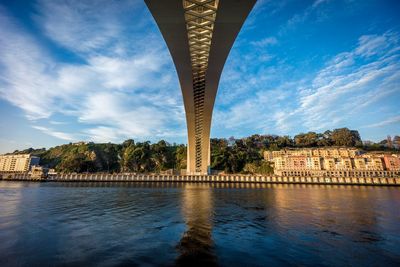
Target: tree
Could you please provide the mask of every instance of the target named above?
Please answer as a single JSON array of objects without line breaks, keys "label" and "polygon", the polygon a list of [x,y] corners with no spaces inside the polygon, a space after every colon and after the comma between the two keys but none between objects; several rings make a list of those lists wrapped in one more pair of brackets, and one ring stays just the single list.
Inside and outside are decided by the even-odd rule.
[{"label": "tree", "polygon": [[339,128],[341,129],[337,129],[333,130],[332,135],[331,133],[332,144],[336,146],[345,146],[349,147],[358,146],[362,144],[362,142],[359,134],[358,131],[354,130],[350,130],[347,128]]},{"label": "tree", "polygon": [[295,145],[298,147],[310,147],[317,146],[317,145],[319,138],[318,134],[314,132],[310,132],[306,133],[302,133],[295,136],[294,139]]},{"label": "tree", "polygon": [[392,139],[390,135],[388,135],[387,138],[387,146],[390,150],[391,149],[393,148],[393,144]]},{"label": "tree", "polygon": [[225,170],[227,167],[227,152],[230,140],[229,142],[225,139],[220,139],[212,138],[214,139],[210,139],[210,143],[211,163],[211,168],[217,170]]},{"label": "tree", "polygon": [[269,162],[263,161],[259,161],[261,162],[251,163],[246,163],[246,164],[243,169],[243,173],[250,174],[272,174],[273,172],[273,168],[270,164]]},{"label": "tree", "polygon": [[394,136],[393,140],[393,144],[394,148],[399,149],[400,149],[400,136],[396,136],[398,135]]},{"label": "tree", "polygon": [[79,172],[77,173],[86,172],[91,172],[95,171],[95,169],[94,162],[86,155],[82,153],[78,153],[74,154],[71,154],[64,158],[58,168],[58,170],[62,171],[63,172]]},{"label": "tree", "polygon": [[126,148],[132,145],[133,145],[134,147],[135,143],[133,139],[129,139],[125,140],[122,144],[122,147],[125,148]]},{"label": "tree", "polygon": [[[170,144],[163,140],[153,144],[149,142],[141,142],[135,143],[134,139],[129,139],[120,144],[105,143],[99,144],[82,142],[57,146],[47,150],[43,148],[39,149],[30,148],[22,151],[15,150],[13,154],[29,153],[40,157],[42,166],[56,169],[61,172],[92,172],[99,171],[116,172],[120,171],[129,172],[158,172],[172,168],[179,170],[187,168],[187,145]],[[296,135],[294,139],[289,136],[265,135],[256,134],[248,137],[236,139],[232,137],[228,139],[222,138],[214,138],[210,139],[211,168],[215,170],[222,170],[228,173],[269,173],[273,168],[263,161],[262,152],[266,150],[277,150],[287,147],[338,146],[359,146],[368,151],[387,150],[388,139],[386,139],[379,143],[371,143],[365,142],[363,146],[358,131],[341,128],[332,131],[328,130],[323,133],[309,132]],[[400,137],[397,135],[392,138],[393,149],[400,149]]]},{"label": "tree", "polygon": [[292,139],[288,136],[283,136],[281,137],[279,136],[276,141],[276,143],[279,148],[292,147],[293,147],[294,143],[293,139]]},{"label": "tree", "polygon": [[159,172],[160,171],[165,170],[169,168],[173,168],[174,164],[174,158],[173,151],[169,148],[170,146],[166,141],[162,140],[157,143],[152,145],[151,146],[151,157],[154,163],[155,167],[155,171]]},{"label": "tree", "polygon": [[318,134],[318,137],[317,146],[331,146],[332,144],[332,140],[331,135],[332,137],[332,131],[328,130],[322,134]]},{"label": "tree", "polygon": [[135,145],[132,143],[128,143],[130,144],[125,144],[127,145],[123,151],[121,161],[121,166],[123,171],[132,171],[137,170],[137,164],[135,160],[134,153],[135,149]]},{"label": "tree", "polygon": [[184,145],[179,145],[178,147],[177,145],[175,152],[174,151],[175,157],[175,168],[179,170],[184,169],[187,167],[187,147]]}]

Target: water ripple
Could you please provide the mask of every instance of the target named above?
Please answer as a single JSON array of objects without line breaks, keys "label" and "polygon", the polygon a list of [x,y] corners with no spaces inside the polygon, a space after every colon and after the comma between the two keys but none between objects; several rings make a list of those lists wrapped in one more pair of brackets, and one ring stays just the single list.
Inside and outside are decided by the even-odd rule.
[{"label": "water ripple", "polygon": [[379,187],[269,185],[186,183],[40,183],[0,182],[0,266],[213,266],[285,266],[290,265],[313,266],[400,266],[400,213],[398,208],[400,204],[400,192],[399,188]]}]

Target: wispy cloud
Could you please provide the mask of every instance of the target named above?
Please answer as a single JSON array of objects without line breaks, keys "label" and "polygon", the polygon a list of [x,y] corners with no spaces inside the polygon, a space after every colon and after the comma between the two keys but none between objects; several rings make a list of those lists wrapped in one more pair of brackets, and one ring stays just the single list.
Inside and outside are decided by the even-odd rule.
[{"label": "wispy cloud", "polygon": [[[321,7],[322,6],[328,2],[330,1],[328,0],[315,0],[312,4],[307,7],[302,11],[293,15],[286,23],[286,24],[282,26],[279,33],[280,35],[286,33],[288,30],[293,29],[298,26],[298,25],[303,23],[311,17],[317,13],[317,12]],[[320,21],[321,17],[321,16],[317,17]]]},{"label": "wispy cloud", "polygon": [[318,0],[314,1],[314,3],[312,4],[312,8],[315,8],[322,4],[331,1],[329,0]]},{"label": "wispy cloud", "polygon": [[[184,132],[184,112],[179,87],[170,57],[161,36],[156,37],[153,33],[146,34],[146,28],[155,26],[146,24],[140,17],[135,21],[130,14],[144,11],[138,8],[136,2],[124,1],[117,3],[106,1],[102,4],[76,1],[69,2],[59,1],[39,1],[37,6],[38,12],[34,20],[44,29],[47,36],[58,45],[79,56],[80,62],[73,62],[56,60],[50,51],[13,20],[4,9],[0,9],[0,23],[3,27],[0,36],[0,63],[1,67],[0,78],[0,97],[20,108],[25,112],[27,118],[33,122],[34,128],[63,140],[71,140],[77,137],[89,140],[104,141],[120,141],[130,137],[142,139],[165,138],[176,132]],[[56,131],[39,124],[45,119],[55,126],[53,117],[58,114],[68,116],[75,119],[78,124],[79,135],[68,133],[60,125]],[[126,24],[127,13],[131,22]],[[125,25],[135,25],[130,28]]]},{"label": "wispy cloud", "polygon": [[140,17],[133,21],[131,14],[140,13],[139,3],[135,1],[122,0],[117,2],[104,0],[96,1],[81,1],[77,0],[65,1],[57,1],[38,0],[36,7],[38,14],[35,18],[38,23],[48,37],[60,45],[72,51],[80,53],[99,53],[103,54],[107,53],[118,52],[118,47],[123,44],[117,41],[125,34],[127,29],[123,24],[130,22],[141,23]]},{"label": "wispy cloud", "polygon": [[[236,95],[235,84],[241,88],[251,88],[236,102],[224,109],[219,109],[214,119],[215,127],[220,128],[226,128],[231,129],[240,134],[246,128],[257,129],[267,132],[281,133],[298,132],[305,130],[319,130],[342,126],[353,117],[366,111],[375,104],[391,96],[399,96],[400,72],[399,37],[397,33],[390,31],[380,35],[365,35],[360,37],[358,43],[353,50],[340,53],[328,60],[323,68],[307,78],[282,82],[278,82],[278,86],[272,86],[273,80],[267,81],[272,76],[279,81],[279,74],[262,71],[253,71],[249,72],[239,59],[237,63],[242,73],[233,79],[234,75],[230,75],[229,84],[233,90],[226,91],[224,94]],[[287,74],[290,70],[281,66],[280,70]]]},{"label": "wispy cloud", "polygon": [[[325,128],[329,125],[337,125],[342,121],[353,115],[355,111],[367,107],[375,101],[380,100],[380,95],[384,96],[398,91],[397,85],[400,81],[397,73],[400,69],[399,60],[399,55],[395,54],[391,48],[398,47],[398,35],[393,33],[386,33],[379,36],[361,36],[358,45],[353,51],[342,53],[333,58],[317,75],[312,82],[312,86],[303,89],[299,91],[299,102],[300,106],[296,113],[302,114],[304,120],[304,124],[311,129],[320,129]],[[366,45],[367,39],[374,44],[380,43],[381,45],[368,46],[371,49],[363,49]],[[364,59],[374,54],[374,58]],[[356,62],[360,64],[353,64]]]},{"label": "wispy cloud", "polygon": [[[62,140],[92,140],[101,142],[118,141],[128,138],[157,140],[163,138],[184,142],[186,133],[184,110],[176,72],[164,41],[150,14],[142,1],[71,0],[59,1],[36,0],[28,13],[30,26],[15,13],[0,7],[0,97],[22,110],[30,125],[37,130]],[[387,30],[387,23],[380,27],[351,25],[341,36],[339,45],[334,44],[338,31],[332,30],[321,18],[327,17],[348,19],[364,7],[358,5],[336,15],[333,11],[335,1],[317,0],[305,4],[301,2],[264,0],[258,2],[233,47],[222,75],[213,118],[213,136],[241,136],[256,133],[292,134],[304,131],[346,126],[375,131],[378,125],[398,115],[397,103],[400,99],[400,58],[399,33]],[[342,19],[328,21],[343,27]],[[393,128],[396,122],[383,125]],[[349,6],[344,3],[337,6]]]},{"label": "wispy cloud", "polygon": [[362,126],[365,128],[377,128],[389,125],[396,124],[400,124],[400,116],[395,116],[386,120],[376,123],[375,123],[368,125]]},{"label": "wispy cloud", "polygon": [[270,45],[274,45],[278,43],[278,40],[274,37],[267,37],[265,38],[264,38],[258,41],[254,41],[250,43],[253,45],[259,47],[265,47]]},{"label": "wispy cloud", "polygon": [[75,141],[80,139],[76,136],[62,132],[56,131],[53,129],[35,125],[31,127],[35,129],[36,129],[46,134],[57,138],[62,140],[71,141]]}]

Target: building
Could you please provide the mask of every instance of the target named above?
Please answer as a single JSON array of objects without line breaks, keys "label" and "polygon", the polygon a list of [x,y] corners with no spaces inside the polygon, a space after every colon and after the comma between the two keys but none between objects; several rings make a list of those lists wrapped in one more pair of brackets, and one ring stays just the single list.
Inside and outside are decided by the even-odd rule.
[{"label": "building", "polygon": [[385,155],[383,158],[383,159],[385,166],[386,170],[393,171],[400,171],[400,159],[398,156],[392,155]]},{"label": "building", "polygon": [[354,160],[354,169],[360,170],[364,170],[368,169],[366,167],[366,161],[364,157],[355,157]]},{"label": "building", "polygon": [[355,149],[349,149],[335,148],[333,149],[314,149],[270,151],[264,153],[264,159],[274,162],[274,174],[282,176],[317,176],[340,177],[396,177],[400,176],[400,157],[397,155],[391,155],[379,153],[368,153],[361,155],[361,152]]},{"label": "building", "polygon": [[283,170],[287,169],[287,159],[284,157],[278,157],[274,158],[274,169],[277,170]]},{"label": "building", "polygon": [[362,153],[359,149],[351,148],[339,148],[317,148],[295,149],[285,149],[277,151],[264,151],[264,159],[267,161],[273,161],[273,159],[277,157],[288,156],[297,156],[314,157],[327,158],[325,157],[339,158],[344,157],[349,158],[353,158]]},{"label": "building", "polygon": [[264,160],[269,162],[273,162],[273,156],[272,151],[264,151],[263,154]]},{"label": "building", "polygon": [[0,172],[28,172],[33,165],[38,165],[40,160],[40,158],[29,154],[18,154],[14,155],[1,155],[0,158]]},{"label": "building", "polygon": [[382,157],[366,157],[366,169],[369,170],[379,170],[377,171],[384,170],[385,168],[383,162],[383,161]]},{"label": "building", "polygon": [[313,156],[311,157],[307,157],[306,160],[306,165],[307,169],[312,170],[321,170],[322,168],[321,159],[318,157]]},{"label": "building", "polygon": [[48,168],[48,175],[57,175],[57,173],[55,169],[54,168],[50,168],[49,170]]},{"label": "building", "polygon": [[[342,157],[337,159],[335,159],[335,169],[338,170],[351,170],[352,168],[352,162],[350,157],[344,156],[346,157]],[[347,153],[346,155],[348,155]]]},{"label": "building", "polygon": [[257,0],[237,0],[233,1],[223,0],[144,0],[147,6],[155,20],[166,43],[176,68],[184,101],[188,135],[187,174],[203,175],[209,173],[210,157],[210,132],[212,112],[221,74],[229,52],[244,22]]},{"label": "building", "polygon": [[47,177],[48,173],[48,169],[41,166],[32,166],[30,171],[29,172],[31,178],[36,179],[41,179]]},{"label": "building", "polygon": [[324,158],[323,159],[323,168],[326,170],[335,170],[336,168],[336,166],[335,159],[331,157],[326,157]]},{"label": "building", "polygon": [[286,158],[287,162],[287,166],[289,169],[298,170],[305,170],[306,168],[306,157],[302,156],[292,156]]}]

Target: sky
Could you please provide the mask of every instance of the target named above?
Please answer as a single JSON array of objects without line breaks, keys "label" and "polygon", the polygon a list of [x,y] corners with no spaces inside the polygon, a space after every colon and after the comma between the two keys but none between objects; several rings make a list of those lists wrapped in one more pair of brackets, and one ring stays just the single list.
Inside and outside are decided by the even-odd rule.
[{"label": "sky", "polygon": [[[11,152],[17,149],[49,147],[71,142],[84,141],[119,143],[130,138],[139,141],[149,140],[153,142],[163,139],[169,142],[186,143],[187,137],[183,102],[176,71],[168,50],[154,20],[142,0],[31,0],[0,0],[0,153]],[[320,132],[330,129],[345,127],[359,130],[363,140],[381,141],[388,135],[400,135],[400,1],[376,0],[322,0],[274,1],[259,0],[246,21],[229,55],[221,77],[213,115],[211,137],[241,137],[257,134],[295,135],[301,132],[313,131]]]}]

